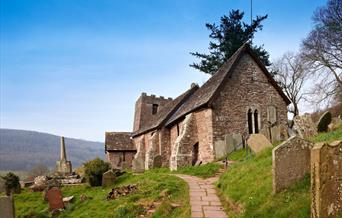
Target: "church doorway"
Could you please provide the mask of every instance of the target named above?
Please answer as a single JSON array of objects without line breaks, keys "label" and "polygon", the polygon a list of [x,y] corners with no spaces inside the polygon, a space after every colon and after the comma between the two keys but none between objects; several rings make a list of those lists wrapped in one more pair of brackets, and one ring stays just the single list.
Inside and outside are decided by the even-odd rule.
[{"label": "church doorway", "polygon": [[192,158],[192,165],[193,167],[196,163],[198,159],[199,149],[199,144],[197,141],[197,143],[193,145]]}]

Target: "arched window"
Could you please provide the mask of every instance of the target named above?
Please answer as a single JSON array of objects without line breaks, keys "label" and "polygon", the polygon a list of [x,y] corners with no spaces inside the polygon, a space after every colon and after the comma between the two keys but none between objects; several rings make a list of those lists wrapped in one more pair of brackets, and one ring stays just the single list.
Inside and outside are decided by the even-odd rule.
[{"label": "arched window", "polygon": [[248,128],[249,134],[253,134],[253,119],[252,121],[253,117],[253,114],[251,109],[249,109],[248,112]]},{"label": "arched window", "polygon": [[258,123],[259,125],[258,120],[258,112],[256,109],[254,112],[254,125],[255,129],[254,127],[254,133],[259,133],[259,127]]}]

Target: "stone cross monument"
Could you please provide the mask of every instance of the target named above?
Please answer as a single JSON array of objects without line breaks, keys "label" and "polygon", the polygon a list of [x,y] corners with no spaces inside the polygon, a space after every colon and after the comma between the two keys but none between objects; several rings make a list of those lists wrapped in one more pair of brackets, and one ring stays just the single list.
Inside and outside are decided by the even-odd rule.
[{"label": "stone cross monument", "polygon": [[71,174],[72,172],[72,168],[71,161],[67,161],[65,146],[65,144],[64,137],[61,137],[60,148],[61,146],[60,155],[60,160],[56,162],[56,171],[57,173],[65,175],[66,174]]}]

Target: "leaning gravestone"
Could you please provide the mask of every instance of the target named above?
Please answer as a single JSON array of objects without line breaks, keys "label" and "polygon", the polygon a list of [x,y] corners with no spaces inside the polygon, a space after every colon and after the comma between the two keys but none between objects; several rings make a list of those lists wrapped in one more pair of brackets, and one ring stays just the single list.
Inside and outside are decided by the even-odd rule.
[{"label": "leaning gravestone", "polygon": [[328,131],[328,126],[331,122],[332,120],[332,116],[330,112],[328,111],[324,113],[320,118],[317,124],[317,128],[318,132],[324,132]]},{"label": "leaning gravestone", "polygon": [[272,145],[266,137],[262,134],[251,134],[248,140],[247,141],[248,146],[249,146],[254,153],[258,153],[265,149],[269,147],[272,147]]},{"label": "leaning gravestone", "polygon": [[116,178],[116,177],[115,173],[111,170],[109,170],[103,174],[102,179],[102,186],[105,186],[112,185]]},{"label": "leaning gravestone", "polygon": [[296,116],[294,119],[294,124],[293,128],[301,138],[308,138],[316,135],[317,134],[317,130],[316,126],[313,122],[311,117],[310,114],[305,114],[301,116]]},{"label": "leaning gravestone", "polygon": [[64,209],[64,205],[63,201],[62,194],[59,188],[54,187],[47,191],[47,197],[49,205],[50,211],[54,212],[59,210]]},{"label": "leaning gravestone", "polygon": [[0,199],[0,217],[3,218],[14,218],[15,216],[14,202],[12,197],[10,196],[1,196]]}]

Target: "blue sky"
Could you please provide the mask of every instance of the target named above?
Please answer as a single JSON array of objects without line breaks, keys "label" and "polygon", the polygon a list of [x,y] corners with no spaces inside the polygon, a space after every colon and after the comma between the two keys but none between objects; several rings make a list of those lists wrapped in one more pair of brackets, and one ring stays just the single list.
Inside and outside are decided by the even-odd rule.
[{"label": "blue sky", "polygon": [[[218,22],[220,17],[233,9],[239,9],[247,12],[246,21],[250,19],[249,15],[250,5],[248,0],[110,0],[0,0],[1,4],[0,75],[0,127],[42,131],[65,136],[93,140],[104,141],[104,131],[130,131],[132,127],[135,101],[142,92],[170,97],[175,97],[190,87],[191,82],[203,84],[208,76],[189,67],[190,63],[196,61],[188,52],[193,51],[207,52],[209,33],[203,25],[207,22]],[[256,34],[255,39],[256,44],[264,44],[265,49],[269,51],[272,59],[277,58],[285,52],[298,50],[301,41],[312,28],[311,16],[316,7],[324,5],[326,1],[318,0],[253,0],[254,15],[270,15],[265,22],[263,31]]]}]

